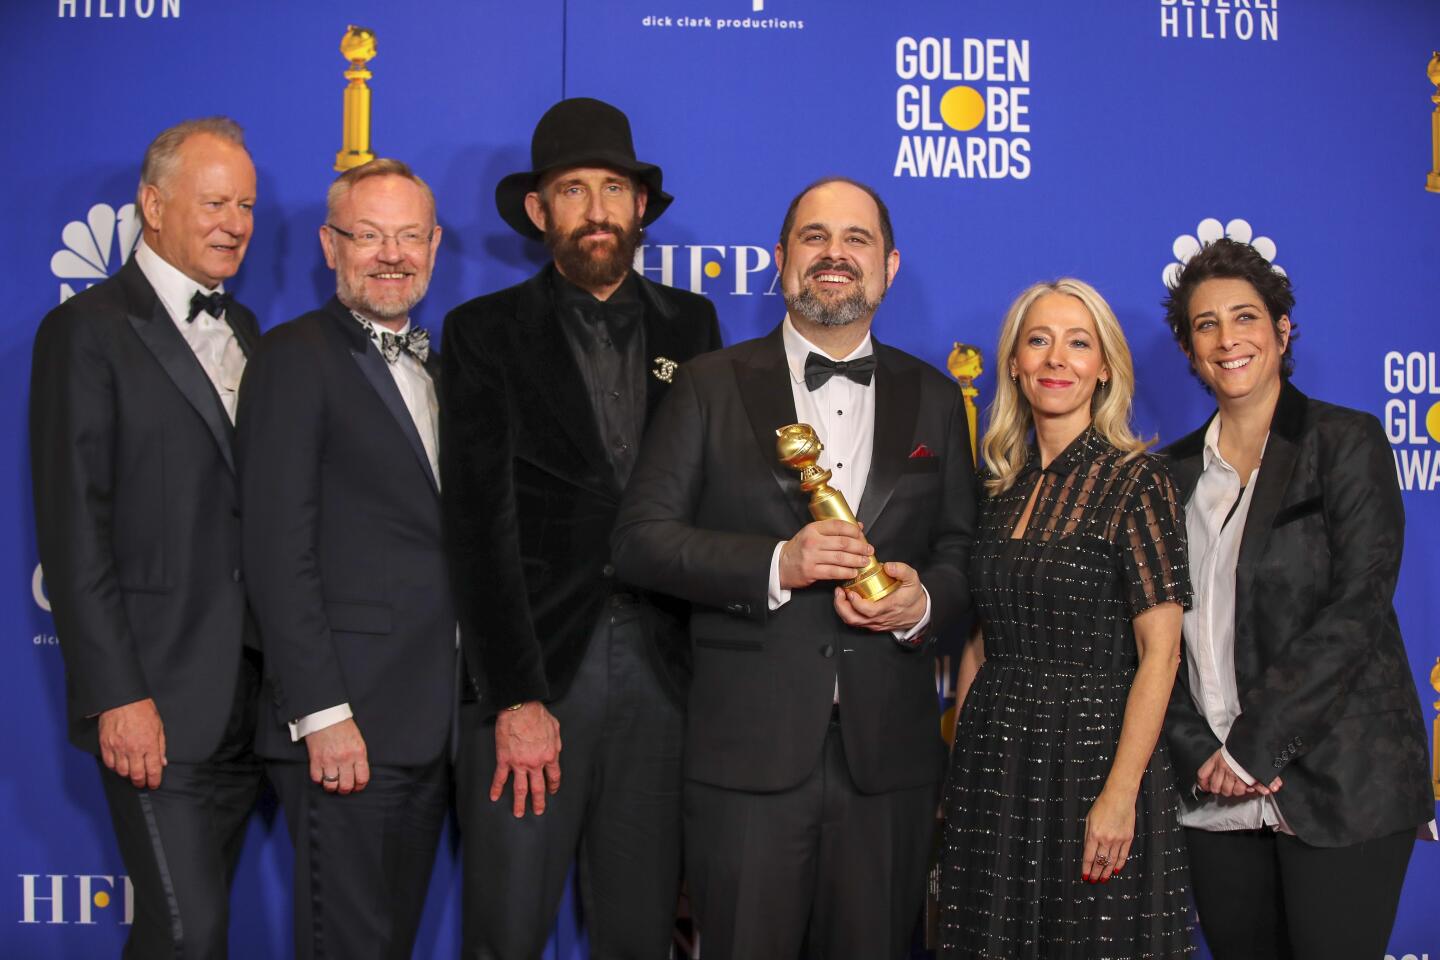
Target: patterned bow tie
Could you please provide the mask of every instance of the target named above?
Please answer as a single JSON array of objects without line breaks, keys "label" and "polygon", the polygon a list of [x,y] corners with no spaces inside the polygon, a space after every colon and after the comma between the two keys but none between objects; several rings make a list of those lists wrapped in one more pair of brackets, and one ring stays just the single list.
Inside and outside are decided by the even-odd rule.
[{"label": "patterned bow tie", "polygon": [[385,330],[376,330],[379,336],[379,344],[381,352],[387,362],[394,365],[402,352],[408,353],[422,364],[426,362],[430,351],[428,330],[413,325],[405,334],[395,334]]},{"label": "patterned bow tie", "polygon": [[812,392],[822,386],[837,374],[867,387],[871,382],[876,365],[875,354],[871,354],[853,361],[834,361],[812,351],[807,356],[804,369],[804,376],[807,389]]},{"label": "patterned bow tie", "polygon": [[218,291],[207,295],[197,291],[192,296],[186,321],[193,322],[200,312],[204,312],[219,320],[233,300],[232,294]]}]

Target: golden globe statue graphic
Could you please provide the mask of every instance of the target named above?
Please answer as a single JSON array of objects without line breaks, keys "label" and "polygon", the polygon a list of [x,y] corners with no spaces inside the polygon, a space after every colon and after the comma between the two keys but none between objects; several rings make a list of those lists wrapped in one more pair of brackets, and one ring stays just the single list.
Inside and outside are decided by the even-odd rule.
[{"label": "golden globe statue graphic", "polygon": [[376,158],[370,150],[371,92],[365,81],[372,77],[365,64],[376,56],[375,34],[371,30],[350,24],[340,43],[340,51],[350,62],[350,68],[343,73],[349,83],[343,94],[342,147],[337,154],[334,169],[341,172],[357,167]]},{"label": "golden globe statue graphic", "polygon": [[[800,472],[800,488],[811,495],[809,507],[811,515],[815,520],[835,519],[859,525],[843,494],[829,485],[833,473],[818,466],[817,459],[824,448],[812,426],[801,422],[777,429],[777,456],[781,463]],[[873,554],[856,576],[843,584],[847,590],[853,590],[866,600],[875,601],[887,596],[899,586],[899,581],[886,574],[881,563]]]},{"label": "golden globe statue graphic", "polygon": [[1432,113],[1432,169],[1427,177],[1426,189],[1431,192],[1440,193],[1440,51],[1432,52],[1432,58],[1428,65],[1427,72],[1428,80],[1438,88],[1431,99],[1436,106]]},{"label": "golden globe statue graphic", "polygon": [[976,403],[979,393],[973,382],[983,373],[983,357],[979,348],[955,341],[947,362],[948,369],[959,385],[966,411],[972,451],[972,463],[977,460],[977,436],[978,414]]},{"label": "golden globe statue graphic", "polygon": [[[1433,724],[1432,761],[1432,786],[1435,799],[1440,802],[1440,714],[1438,712]],[[1437,657],[1436,663],[1430,674],[1430,681],[1436,692],[1440,694],[1440,657]],[[1435,710],[1440,711],[1440,699],[1434,702]]]}]

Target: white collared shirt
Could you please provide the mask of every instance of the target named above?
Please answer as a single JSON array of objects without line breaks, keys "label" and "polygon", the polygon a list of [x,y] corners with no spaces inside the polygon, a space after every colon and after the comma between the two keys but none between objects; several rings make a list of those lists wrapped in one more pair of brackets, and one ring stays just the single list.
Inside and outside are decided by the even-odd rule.
[{"label": "white collared shirt", "polygon": [[[859,345],[844,357],[836,357],[805,339],[787,315],[782,326],[782,334],[797,420],[814,428],[823,445],[817,464],[832,471],[831,485],[844,495],[853,512],[858,513],[869,473],[873,447],[875,411],[875,381],[881,374],[877,368],[867,386],[837,374],[812,392],[807,388],[804,373],[806,358],[813,352],[837,362],[861,359],[874,352],[873,341],[868,332]],[[791,590],[781,588],[779,570],[780,554],[787,541],[780,541],[772,553],[767,606],[774,611],[791,600]],[[919,622],[908,631],[893,631],[896,640],[907,641],[921,634],[930,621],[930,603],[928,591],[922,585],[925,595],[925,609]]]},{"label": "white collared shirt", "polygon": [[234,424],[239,385],[246,363],[246,357],[229,323],[223,318],[216,318],[201,310],[192,321],[187,321],[192,297],[197,292],[207,295],[224,290],[223,283],[212,290],[204,288],[152,250],[142,238],[134,253],[134,259],[182,336],[196,357],[214,388],[230,421]]},{"label": "white collared shirt", "polygon": [[[1237,471],[1223,458],[1218,447],[1222,419],[1216,414],[1204,437],[1203,470],[1186,509],[1187,537],[1195,600],[1182,619],[1185,646],[1191,697],[1222,745],[1241,711],[1234,661],[1236,570],[1246,519],[1252,502],[1258,467],[1243,485]],[[1180,821],[1183,826],[1215,831],[1253,829],[1268,825],[1281,832],[1290,833],[1274,797],[1257,796],[1248,798],[1206,798],[1198,807],[1182,804]],[[1245,783],[1256,782],[1221,746],[1223,759]]]},{"label": "white collared shirt", "polygon": [[[438,401],[434,381],[421,363],[407,352],[402,351],[394,363],[386,363],[419,435],[437,485],[439,481],[438,458]],[[307,735],[351,718],[354,712],[348,702],[309,714],[289,723],[292,741],[298,741]],[[380,329],[368,319],[352,314],[367,331],[377,350],[381,347]],[[407,333],[412,323],[407,319],[396,335]]]}]

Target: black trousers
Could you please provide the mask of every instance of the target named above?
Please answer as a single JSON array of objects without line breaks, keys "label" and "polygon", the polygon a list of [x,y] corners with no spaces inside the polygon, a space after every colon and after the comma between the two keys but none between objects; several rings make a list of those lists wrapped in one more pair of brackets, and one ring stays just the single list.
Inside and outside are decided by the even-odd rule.
[{"label": "black trousers", "polygon": [[1261,957],[1288,960],[1378,960],[1385,954],[1415,836],[1414,828],[1400,833],[1339,848],[1322,848],[1309,845],[1297,838],[1269,830],[1217,831],[1186,829],[1194,893],[1204,938],[1215,960],[1253,960]]},{"label": "black trousers", "polygon": [[907,957],[923,898],[940,784],[872,795],[860,793],[850,777],[837,720],[832,722],[814,772],[792,790],[761,795],[689,781],[685,787],[686,875],[705,960],[882,960]]},{"label": "black trousers", "polygon": [[456,802],[463,839],[463,957],[490,960],[532,960],[541,956],[556,915],[570,865],[577,859],[590,958],[652,960],[668,956],[680,883],[682,708],[666,690],[648,648],[657,613],[646,605],[616,599],[599,619],[569,691],[547,707],[560,723],[562,783],[558,793],[548,797],[545,814],[514,818],[512,786],[494,803],[488,798],[496,761],[494,726],[474,703],[462,707]]},{"label": "black trousers", "polygon": [[246,649],[237,681],[234,704],[221,742],[212,756],[198,763],[171,762],[164,768],[160,786],[154,790],[138,789],[97,760],[105,794],[123,860],[134,887],[134,922],[122,954],[126,960],[157,958],[224,958],[227,954],[230,884],[245,834],[245,828],[263,783],[264,767],[253,751],[260,669],[258,653]]},{"label": "black trousers", "polygon": [[438,841],[448,806],[450,789],[448,755],[421,766],[371,765],[371,780],[363,790],[345,796],[328,792],[310,779],[308,762],[271,761],[266,769],[280,797],[294,848],[293,917],[295,953],[298,960],[409,960],[423,910]]}]

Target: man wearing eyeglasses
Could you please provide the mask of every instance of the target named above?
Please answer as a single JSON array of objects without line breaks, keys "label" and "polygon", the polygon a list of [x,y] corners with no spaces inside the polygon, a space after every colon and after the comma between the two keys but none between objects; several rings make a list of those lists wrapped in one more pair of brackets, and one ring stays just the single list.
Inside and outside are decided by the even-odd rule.
[{"label": "man wearing eyeglasses", "polygon": [[437,359],[409,314],[426,292],[440,239],[433,196],[425,183],[400,161],[379,159],[340,175],[330,187],[320,239],[327,262],[336,272],[337,294],[323,307],[268,332],[245,374],[238,413],[239,468],[246,511],[242,527],[246,577],[267,658],[257,745],[282,801],[294,847],[294,936],[297,957],[410,956],[447,802],[449,738],[456,687],[456,621],[442,554],[438,472]]}]

